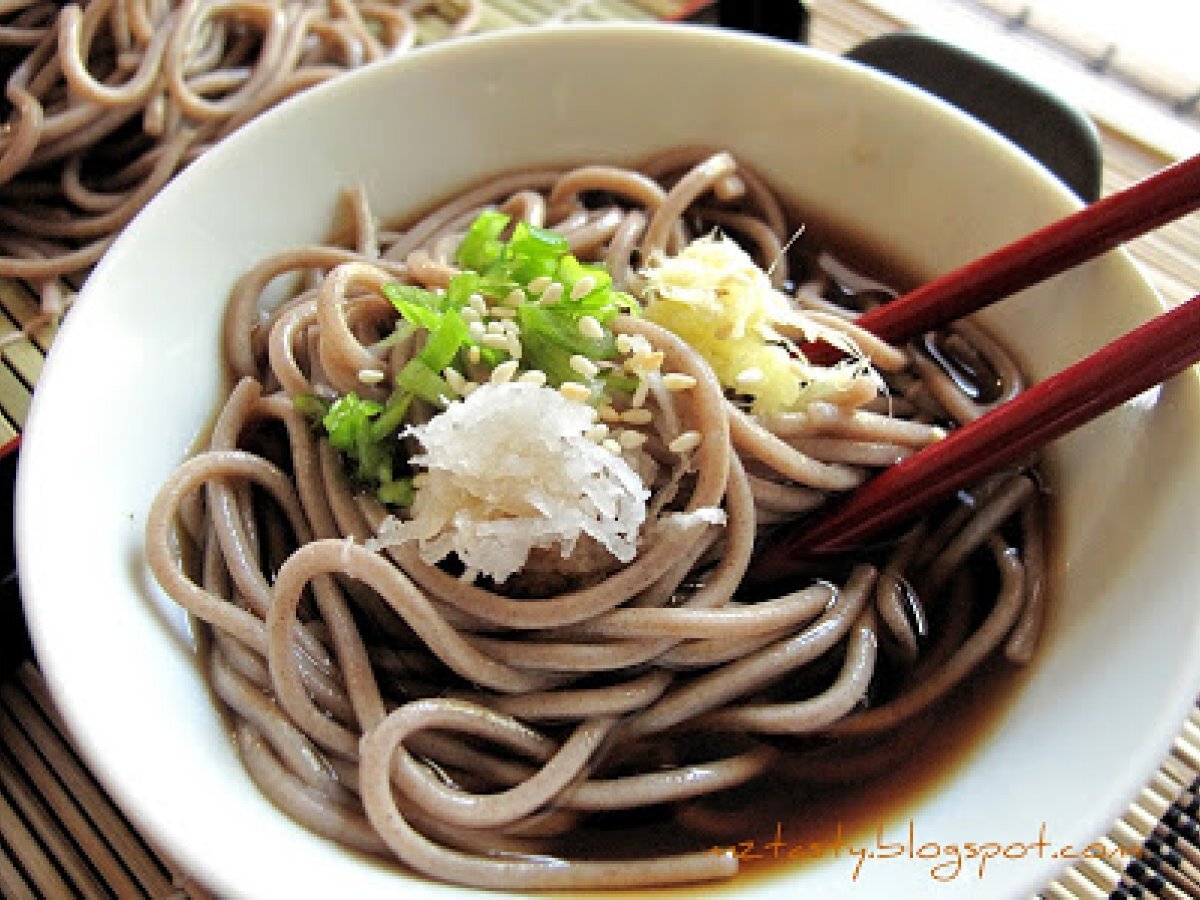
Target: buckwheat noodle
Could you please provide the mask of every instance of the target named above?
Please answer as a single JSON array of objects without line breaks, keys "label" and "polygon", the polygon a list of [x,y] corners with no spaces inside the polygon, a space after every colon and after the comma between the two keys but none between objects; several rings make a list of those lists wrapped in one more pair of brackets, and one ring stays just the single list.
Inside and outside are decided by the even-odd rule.
[{"label": "buckwheat noodle", "polygon": [[12,0],[0,6],[0,63],[7,74],[0,114],[0,275],[25,280],[40,294],[43,319],[60,315],[76,287],[121,229],[171,177],[215,143],[260,113],[294,94],[356,68],[409,49],[418,41],[420,22],[430,22],[425,31],[453,36],[471,30],[479,17],[477,0],[86,0],[62,4],[48,0]]},{"label": "buckwheat noodle", "polygon": [[[223,351],[236,380],[205,448],[178,468],[154,502],[146,529],[148,560],[159,582],[202,626],[202,660],[252,778],[277,805],[318,833],[360,851],[388,855],[433,878],[484,888],[579,889],[691,882],[733,875],[737,861],[704,842],[743,819],[708,802],[769,776],[796,784],[858,779],[886,771],[919,740],[939,702],[996,653],[1028,661],[1044,614],[1045,545],[1041,491],[1029,467],[991,477],[962,499],[857,560],[832,562],[778,597],[738,594],[758,537],[778,523],[793,520],[1021,389],[1021,374],[999,345],[968,323],[897,348],[860,333],[854,317],[892,293],[819,250],[784,252],[794,226],[763,179],[727,153],[680,147],[631,169],[606,164],[505,174],[465,191],[396,231],[379,227],[361,191],[348,192],[348,230],[330,241],[265,260],[242,277],[229,301]],[[694,378],[692,390],[668,391],[659,375],[648,378],[644,452],[658,462],[637,557],[626,566],[548,565],[505,591],[424,561],[411,543],[368,550],[386,511],[350,486],[338,455],[292,405],[292,396],[356,390],[382,399],[383,388],[356,377],[367,367],[394,374],[420,347],[388,341],[397,313],[378,291],[388,280],[443,287],[456,270],[452,252],[468,222],[489,205],[564,233],[579,258],[601,260],[635,293],[644,261],[718,227],[742,241],[794,303],[857,340],[889,387],[884,396],[856,389],[796,413],[757,417],[724,389],[697,350],[645,318],[620,317],[614,330],[642,337],[665,356],[663,369]],[[696,845],[613,858],[563,850],[595,817],[652,808],[669,810]],[[702,436],[694,453],[674,457],[663,449],[684,430]],[[722,507],[724,526],[687,512]]]}]

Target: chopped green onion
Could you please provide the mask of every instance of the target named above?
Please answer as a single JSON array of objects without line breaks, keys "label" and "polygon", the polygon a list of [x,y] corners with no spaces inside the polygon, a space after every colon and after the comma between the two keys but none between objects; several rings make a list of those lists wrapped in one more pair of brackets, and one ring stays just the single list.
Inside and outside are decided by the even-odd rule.
[{"label": "chopped green onion", "polygon": [[414,498],[415,489],[410,478],[392,480],[381,484],[375,493],[381,503],[398,506],[410,506]]},{"label": "chopped green onion", "polygon": [[418,357],[410,360],[396,376],[395,381],[397,386],[442,409],[455,396],[455,392],[440,374]]},{"label": "chopped green onion", "polygon": [[505,248],[499,237],[510,221],[510,216],[494,210],[486,210],[477,217],[469,228],[456,253],[456,262],[465,268],[479,272],[483,272],[499,259]]},{"label": "chopped green onion", "polygon": [[430,330],[429,338],[418,357],[434,371],[439,372],[452,363],[459,350],[468,342],[468,328],[460,313],[456,310],[451,309],[442,314],[440,322]]}]

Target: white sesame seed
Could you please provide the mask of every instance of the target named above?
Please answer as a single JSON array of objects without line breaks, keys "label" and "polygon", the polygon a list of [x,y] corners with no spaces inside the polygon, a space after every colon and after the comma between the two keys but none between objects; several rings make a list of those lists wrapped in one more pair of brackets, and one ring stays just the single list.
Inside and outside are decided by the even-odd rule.
[{"label": "white sesame seed", "polygon": [[382,370],[373,368],[365,368],[360,370],[357,375],[359,381],[365,384],[378,384],[384,380],[385,374]]},{"label": "white sesame seed", "polygon": [[513,379],[518,367],[517,361],[511,359],[496,366],[491,373],[490,380],[492,384],[500,384],[505,383]]},{"label": "white sesame seed", "polygon": [[468,298],[468,306],[481,316],[486,316],[488,312],[488,308],[483,296],[477,293],[472,293]]},{"label": "white sesame seed", "polygon": [[476,390],[480,387],[479,383],[469,380],[464,382],[462,394],[464,397],[468,397]]},{"label": "white sesame seed", "polygon": [[561,384],[559,390],[566,399],[584,403],[588,402],[591,396],[590,391],[585,385],[577,382],[568,381]]},{"label": "white sesame seed", "polygon": [[617,336],[616,341],[616,346],[619,352],[623,354],[629,354],[633,352],[633,343],[630,335],[622,333]]},{"label": "white sesame seed", "polygon": [[590,315],[583,315],[578,322],[578,328],[581,334],[585,337],[596,340],[603,339],[605,333],[603,327],[595,317]]},{"label": "white sesame seed", "polygon": [[471,345],[468,349],[467,353],[469,362],[472,364],[479,364],[482,356],[480,347],[477,345]]},{"label": "white sesame seed", "polygon": [[759,384],[763,381],[765,376],[761,369],[754,367],[749,367],[738,372],[735,378],[735,382],[738,386]]},{"label": "white sesame seed", "polygon": [[497,306],[490,309],[490,315],[497,319],[504,319],[509,320],[513,318],[517,315],[517,309],[507,306]]},{"label": "white sesame seed", "polygon": [[698,431],[690,430],[682,433],[668,444],[668,450],[677,454],[681,454],[692,451],[700,445],[702,437]]},{"label": "white sesame seed", "polygon": [[464,321],[468,323],[477,322],[481,321],[481,313],[472,307],[468,306],[461,309],[461,315]]},{"label": "white sesame seed", "polygon": [[626,423],[637,425],[645,425],[650,423],[653,417],[650,410],[643,408],[631,408],[624,411],[621,415],[621,420]]},{"label": "white sesame seed", "polygon": [[617,434],[618,443],[625,449],[634,449],[640,446],[646,442],[647,436],[643,433],[631,430],[623,430]]},{"label": "white sesame seed", "polygon": [[594,276],[590,275],[584,275],[576,282],[571,291],[570,296],[571,300],[579,300],[591,293],[596,288],[596,280]]},{"label": "white sesame seed", "polygon": [[516,332],[507,335],[507,343],[505,348],[513,359],[520,360],[523,355],[523,347]]},{"label": "white sesame seed", "polygon": [[611,438],[601,441],[601,446],[613,453],[617,455],[620,455],[622,449],[619,443],[615,440]]},{"label": "white sesame seed", "polygon": [[599,372],[598,367],[587,357],[580,354],[573,354],[569,360],[569,364],[573,371],[587,378],[594,378]]},{"label": "white sesame seed", "polygon": [[639,349],[623,363],[627,372],[641,376],[660,369],[665,359],[665,353],[662,351],[644,350]]},{"label": "white sesame seed", "polygon": [[508,335],[496,332],[489,332],[480,337],[480,342],[490,348],[494,349],[505,350],[509,349],[509,339]]},{"label": "white sesame seed", "polygon": [[480,341],[487,330],[481,321],[475,320],[467,323],[468,334],[474,341]]},{"label": "white sesame seed", "polygon": [[528,287],[529,292],[533,294],[540,294],[546,290],[551,283],[552,279],[547,276],[540,276],[529,282]]},{"label": "white sesame seed", "polygon": [[540,386],[546,384],[547,380],[547,376],[545,372],[537,369],[531,369],[521,374],[517,379],[519,382],[535,384]]},{"label": "white sesame seed", "polygon": [[466,379],[462,374],[452,367],[446,367],[443,371],[443,377],[452,390],[461,396],[465,396]]},{"label": "white sesame seed", "polygon": [[690,375],[682,373],[668,373],[663,376],[663,384],[666,389],[670,391],[681,391],[690,389],[695,387],[697,383],[696,378]]},{"label": "white sesame seed", "polygon": [[551,282],[547,288],[541,292],[539,299],[540,305],[551,305],[559,302],[562,298],[564,290],[563,285],[559,282]]},{"label": "white sesame seed", "polygon": [[589,439],[597,443],[601,442],[607,438],[609,433],[609,429],[607,425],[600,423],[591,427],[585,432],[585,436]]},{"label": "white sesame seed", "polygon": [[486,323],[486,329],[487,333],[496,334],[503,334],[505,330],[505,324],[503,320],[498,320],[494,319]]},{"label": "white sesame seed", "polygon": [[620,414],[615,408],[608,404],[601,406],[598,412],[601,421],[613,423],[620,421]]},{"label": "white sesame seed", "polygon": [[505,305],[511,307],[517,307],[528,298],[525,293],[521,288],[515,288],[507,294],[504,300]]}]

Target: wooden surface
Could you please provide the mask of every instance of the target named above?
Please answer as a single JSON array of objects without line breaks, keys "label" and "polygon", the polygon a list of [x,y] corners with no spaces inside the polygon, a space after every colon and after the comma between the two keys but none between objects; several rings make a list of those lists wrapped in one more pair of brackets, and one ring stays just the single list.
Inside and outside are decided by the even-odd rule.
[{"label": "wooden surface", "polygon": [[[0,688],[0,893],[5,897],[104,897],[201,898],[205,893],[146,842],[106,796],[72,746],[34,665],[26,660]],[[1104,859],[1083,860],[1038,895],[1058,900],[1152,895],[1173,898],[1200,898],[1200,801],[1200,709],[1194,709],[1158,774],[1102,840],[1111,851]],[[19,436],[54,328],[46,325],[21,336],[37,314],[36,300],[19,284],[0,279],[0,446]],[[1200,224],[1193,217],[1137,241],[1129,248],[1168,303],[1178,303],[1200,290]],[[488,0],[481,29],[531,26],[555,16],[589,20],[644,19],[670,15],[688,4],[666,0],[599,0],[589,3],[561,3],[556,0]],[[912,25],[890,0],[813,0],[810,40],[816,46],[839,53],[867,38]],[[1106,194],[1139,179],[1173,160],[1172,150],[1144,139],[1125,123],[1097,118],[1105,153],[1104,190]],[[1067,53],[1040,36],[1011,28],[1012,40],[1045,44],[1045,53]],[[987,0],[994,12],[1008,10],[999,0]],[[1118,850],[1140,846],[1138,860]],[[438,38],[436,21],[429,26],[429,38]]]}]

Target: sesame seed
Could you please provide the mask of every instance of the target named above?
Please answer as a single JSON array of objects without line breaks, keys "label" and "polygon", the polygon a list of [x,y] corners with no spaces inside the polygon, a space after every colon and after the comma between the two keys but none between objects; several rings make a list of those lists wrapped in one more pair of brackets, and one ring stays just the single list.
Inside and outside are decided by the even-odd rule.
[{"label": "sesame seed", "polygon": [[507,343],[505,348],[513,359],[520,360],[523,355],[523,347],[516,333],[507,334]]},{"label": "sesame seed", "polygon": [[516,373],[518,366],[517,361],[511,359],[496,366],[491,373],[490,380],[492,384],[501,384],[510,381]]},{"label": "sesame seed", "polygon": [[617,438],[618,442],[623,449],[634,449],[639,447],[647,441],[647,436],[643,433],[631,430],[624,430],[618,433]]},{"label": "sesame seed", "polygon": [[468,349],[467,353],[469,362],[473,364],[479,364],[482,356],[480,347],[476,345],[471,345]]},{"label": "sesame seed", "polygon": [[566,399],[584,403],[590,400],[591,392],[586,386],[580,383],[568,381],[561,384],[559,391]]},{"label": "sesame seed", "polygon": [[509,340],[508,336],[502,333],[494,332],[489,332],[480,337],[480,342],[490,348],[494,349],[505,350],[509,349]]},{"label": "sesame seed", "polygon": [[607,438],[609,433],[609,429],[607,425],[600,423],[591,427],[585,432],[585,436],[589,439],[597,443],[601,442]]},{"label": "sesame seed", "polygon": [[551,305],[559,302],[563,295],[564,289],[562,284],[558,282],[551,282],[541,294],[538,301],[542,305]]},{"label": "sesame seed", "polygon": [[532,369],[521,374],[517,379],[519,382],[535,384],[540,386],[546,384],[547,380],[547,376],[545,372],[537,369]]},{"label": "sesame seed", "polygon": [[474,341],[480,341],[483,337],[487,330],[480,320],[467,322],[468,334]]},{"label": "sesame seed", "polygon": [[529,292],[533,294],[540,294],[546,290],[551,283],[552,279],[547,276],[540,276],[529,282],[528,287]]},{"label": "sesame seed", "polygon": [[616,341],[616,346],[619,352],[627,355],[633,352],[633,343],[630,335],[622,333],[617,336]]},{"label": "sesame seed", "polygon": [[585,297],[595,289],[596,285],[596,280],[594,276],[590,275],[584,275],[576,282],[571,291],[570,296],[571,300],[579,300]]},{"label": "sesame seed", "polygon": [[590,359],[580,354],[573,354],[569,360],[569,364],[572,370],[581,375],[587,378],[594,378],[598,373],[598,368]]},{"label": "sesame seed", "polygon": [[373,368],[365,368],[360,370],[357,375],[359,381],[365,384],[378,384],[384,380],[385,374],[382,370]]},{"label": "sesame seed", "polygon": [[483,296],[477,293],[472,293],[468,298],[468,306],[481,316],[486,316],[488,312],[488,308]]},{"label": "sesame seed", "polygon": [[475,309],[469,306],[462,308],[461,313],[463,320],[469,324],[473,322],[477,322],[481,321],[481,314]]},{"label": "sesame seed", "polygon": [[598,412],[601,421],[613,423],[620,421],[620,414],[615,408],[608,404],[601,406]]},{"label": "sesame seed", "polygon": [[603,339],[605,333],[603,327],[595,317],[590,315],[583,315],[578,322],[578,329],[583,336],[594,340],[599,340]]},{"label": "sesame seed", "polygon": [[462,374],[452,367],[447,366],[443,371],[443,377],[452,390],[461,396],[465,396],[466,379]]},{"label": "sesame seed", "polygon": [[611,438],[607,438],[601,442],[601,446],[613,453],[617,455],[620,455],[622,449],[619,443],[615,440]]},{"label": "sesame seed", "polygon": [[738,386],[759,384],[764,380],[764,374],[761,369],[754,367],[749,367],[738,372],[735,378],[735,382]]},{"label": "sesame seed", "polygon": [[468,380],[464,382],[462,394],[464,397],[468,397],[476,390],[480,387],[480,383]]},{"label": "sesame seed", "polygon": [[692,451],[700,445],[702,437],[698,431],[690,430],[682,433],[668,444],[668,450],[677,454],[681,454]]},{"label": "sesame seed", "polygon": [[668,373],[663,376],[663,385],[670,391],[678,391],[687,390],[695,387],[697,383],[696,378],[690,375],[682,373]]},{"label": "sesame seed", "polygon": [[521,288],[515,288],[508,293],[504,299],[504,305],[511,307],[517,307],[528,298],[525,293]]},{"label": "sesame seed", "polygon": [[638,350],[624,362],[624,368],[631,373],[643,376],[660,368],[665,359],[664,351]]},{"label": "sesame seed", "polygon": [[650,423],[653,417],[650,410],[643,408],[630,408],[621,413],[621,420],[626,423],[637,425],[645,425]]},{"label": "sesame seed", "polygon": [[518,311],[515,308],[507,306],[497,306],[491,308],[490,315],[498,319],[511,319],[515,317]]},{"label": "sesame seed", "polygon": [[487,333],[496,334],[503,334],[505,330],[505,322],[501,320],[494,320],[489,321],[486,325],[486,329]]}]

